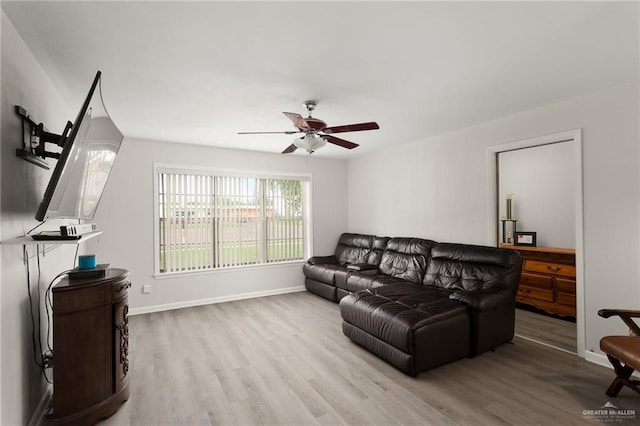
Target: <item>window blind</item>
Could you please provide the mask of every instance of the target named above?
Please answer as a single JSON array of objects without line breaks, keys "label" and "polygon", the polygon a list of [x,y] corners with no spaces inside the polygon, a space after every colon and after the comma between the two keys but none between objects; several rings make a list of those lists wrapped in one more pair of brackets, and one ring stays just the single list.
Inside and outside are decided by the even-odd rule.
[{"label": "window blind", "polygon": [[203,270],[299,260],[304,258],[305,238],[305,203],[303,194],[305,182],[298,180],[203,174],[179,171],[163,171],[157,173],[158,203],[157,207],[159,255],[158,264],[160,273],[168,273]]}]

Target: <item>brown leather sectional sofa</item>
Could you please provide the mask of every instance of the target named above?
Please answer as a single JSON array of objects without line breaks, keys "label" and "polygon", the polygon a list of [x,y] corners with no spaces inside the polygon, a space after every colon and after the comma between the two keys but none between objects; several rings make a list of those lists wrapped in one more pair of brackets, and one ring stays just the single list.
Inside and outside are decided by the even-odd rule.
[{"label": "brown leather sectional sofa", "polygon": [[392,238],[370,235],[345,233],[340,236],[334,255],[311,257],[303,268],[307,290],[333,301],[339,302],[344,335],[406,373],[412,375],[462,358],[475,356],[512,340],[514,334],[515,302],[522,262],[517,251],[483,246],[443,243],[417,238]]}]

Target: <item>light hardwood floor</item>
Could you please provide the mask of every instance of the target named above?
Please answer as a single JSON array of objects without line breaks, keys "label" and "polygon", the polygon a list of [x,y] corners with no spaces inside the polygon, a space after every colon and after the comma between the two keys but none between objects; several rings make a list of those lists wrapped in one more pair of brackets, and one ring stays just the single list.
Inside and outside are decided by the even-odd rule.
[{"label": "light hardwood floor", "polygon": [[640,410],[640,396],[625,388],[618,398],[609,398],[603,393],[614,376],[612,370],[592,364],[578,357],[521,339],[474,358],[464,359],[421,374],[416,378],[407,376],[353,343],[342,334],[338,305],[306,292],[302,292],[130,317],[131,397],[114,416],[100,424],[105,425],[342,425],[575,425],[593,422],[583,417],[583,410],[598,409],[610,400],[619,408]]},{"label": "light hardwood floor", "polygon": [[550,345],[570,352],[577,353],[577,338],[576,323],[558,318],[538,313],[523,309],[516,309],[516,316],[515,331],[516,335],[520,336]]}]

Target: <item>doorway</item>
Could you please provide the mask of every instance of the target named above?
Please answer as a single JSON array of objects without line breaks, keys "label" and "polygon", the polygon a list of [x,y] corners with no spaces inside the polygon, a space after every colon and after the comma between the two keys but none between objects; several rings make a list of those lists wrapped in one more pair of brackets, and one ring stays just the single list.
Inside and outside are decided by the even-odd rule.
[{"label": "doorway", "polygon": [[[562,284],[575,281],[575,308],[567,313],[567,290],[561,289],[562,294],[554,294],[552,289],[546,289],[542,285],[536,298],[542,302],[538,304],[534,298],[518,305],[516,316],[516,335],[584,357],[585,347],[584,322],[583,241],[582,212],[582,178],[581,129],[572,131],[490,147],[488,151],[489,181],[489,234],[488,239],[492,245],[499,246],[504,242],[514,244],[516,236],[513,231],[525,233],[526,241],[531,243],[530,233],[535,232],[535,247],[517,246],[523,255],[531,253],[534,259],[545,255],[546,248],[560,249],[562,257],[567,250],[575,252],[575,269],[571,269],[572,277],[547,278]],[[506,215],[507,203],[512,214]],[[555,309],[556,302],[564,304]],[[505,201],[509,192],[511,201]],[[505,219],[511,219],[505,228]],[[566,319],[572,319],[575,311],[575,322]],[[535,274],[533,278],[542,278]]]}]

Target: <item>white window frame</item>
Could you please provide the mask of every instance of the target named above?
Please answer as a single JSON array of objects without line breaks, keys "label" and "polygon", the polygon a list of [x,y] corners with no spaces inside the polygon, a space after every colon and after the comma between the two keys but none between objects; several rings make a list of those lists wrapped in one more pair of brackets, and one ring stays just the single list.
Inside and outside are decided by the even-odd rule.
[{"label": "white window frame", "polygon": [[[160,163],[153,163],[153,216],[154,236],[153,240],[154,248],[154,267],[153,278],[166,278],[191,275],[212,274],[234,270],[258,268],[270,268],[287,265],[304,263],[305,259],[311,256],[313,244],[312,239],[313,231],[312,210],[312,178],[310,174],[270,171],[260,171],[233,169],[211,168],[189,165],[180,165]],[[174,173],[199,174],[213,176],[225,176],[243,178],[294,180],[302,181],[303,214],[303,260],[297,260],[213,268],[209,269],[184,271],[160,272],[160,239],[159,228],[160,224],[159,203],[159,186],[158,177],[159,173]]]}]

